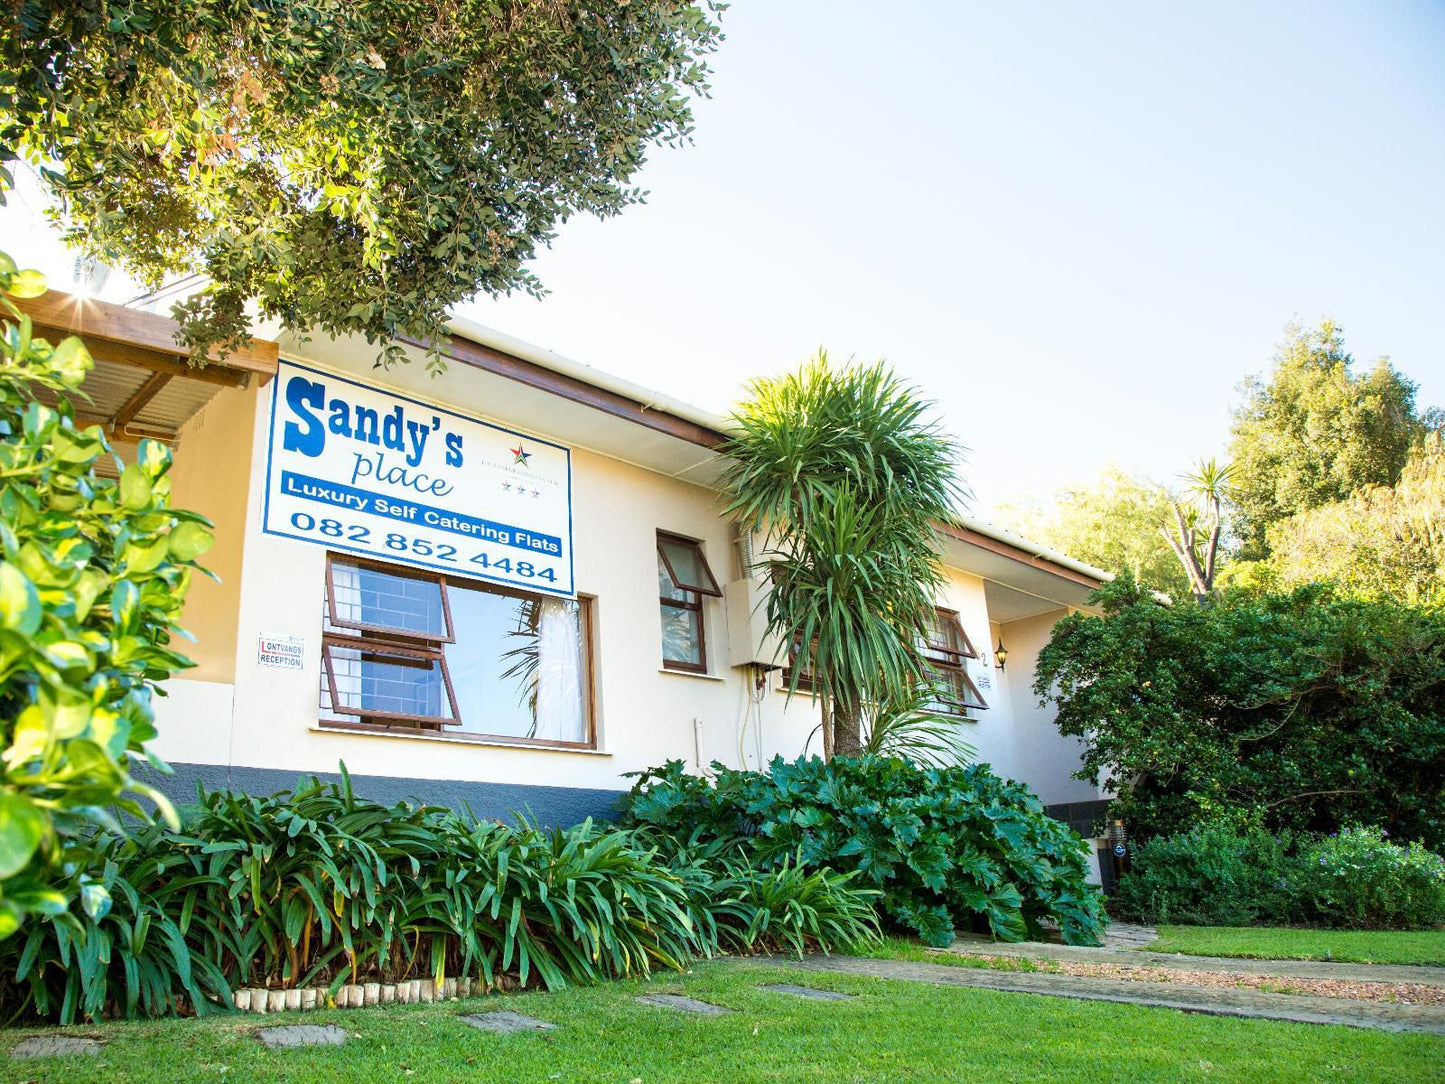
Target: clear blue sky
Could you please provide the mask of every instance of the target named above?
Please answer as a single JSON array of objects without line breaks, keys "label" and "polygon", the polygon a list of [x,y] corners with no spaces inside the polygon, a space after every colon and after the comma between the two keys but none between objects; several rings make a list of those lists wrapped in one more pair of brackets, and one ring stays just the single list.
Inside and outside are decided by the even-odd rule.
[{"label": "clear blue sky", "polygon": [[[863,3],[856,0],[740,0],[726,13],[712,99],[699,104],[694,146],[656,152],[641,178],[651,200],[608,222],[574,219],[535,267],[552,294],[475,303],[464,311],[487,324],[708,408],[726,409],[747,376],[783,370],[822,344],[838,356],[886,357],[940,401],[950,427],[972,450],[967,472],[983,514],[995,502],[1088,478],[1109,459],[1167,480],[1198,456],[1221,450],[1238,380],[1264,368],[1287,320],[1332,315],[1362,362],[1386,353],[1421,386],[1421,402],[1445,406],[1445,0],[1356,3]],[[1,213],[0,236],[21,257],[23,202]]]},{"label": "clear blue sky", "polygon": [[1445,3],[1003,4],[740,0],[726,15],[712,99],[698,106],[695,146],[656,153],[642,177],[651,200],[609,222],[574,220],[536,266],[551,295],[476,304],[470,316],[706,407],[726,407],[744,377],[788,367],[820,343],[839,355],[884,356],[940,399],[952,428],[972,449],[969,472],[980,512],[997,500],[1089,476],[1110,458],[1166,478],[1223,444],[1236,383],[1265,365],[1289,318],[1335,317],[1360,361],[1387,354],[1420,384],[1423,403],[1445,404]]}]

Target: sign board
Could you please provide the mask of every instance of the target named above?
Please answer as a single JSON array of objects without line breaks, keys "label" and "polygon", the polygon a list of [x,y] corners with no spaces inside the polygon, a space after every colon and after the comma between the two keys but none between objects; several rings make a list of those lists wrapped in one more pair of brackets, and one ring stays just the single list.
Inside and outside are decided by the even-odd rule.
[{"label": "sign board", "polygon": [[500,583],[530,591],[570,597],[574,594],[569,449],[331,373],[282,360],[274,381],[263,530],[267,533],[384,560]]},{"label": "sign board", "polygon": [[304,669],[304,638],[295,636],[267,634],[263,633],[258,636],[258,664],[270,668],[299,671]]}]

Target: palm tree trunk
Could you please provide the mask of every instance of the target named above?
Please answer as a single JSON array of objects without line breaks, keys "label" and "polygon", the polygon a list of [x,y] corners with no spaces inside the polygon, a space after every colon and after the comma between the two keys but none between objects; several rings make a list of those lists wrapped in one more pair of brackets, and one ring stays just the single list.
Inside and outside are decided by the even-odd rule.
[{"label": "palm tree trunk", "polygon": [[861,751],[861,712],[856,705],[840,700],[834,704],[833,721],[833,756],[857,756]]}]

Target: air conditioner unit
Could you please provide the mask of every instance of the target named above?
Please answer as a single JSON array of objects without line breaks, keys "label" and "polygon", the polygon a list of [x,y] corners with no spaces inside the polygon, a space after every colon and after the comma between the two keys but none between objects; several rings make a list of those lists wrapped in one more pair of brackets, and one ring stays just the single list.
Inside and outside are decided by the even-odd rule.
[{"label": "air conditioner unit", "polygon": [[766,562],[758,558],[756,537],[740,523],[734,522],[733,538],[736,578],[724,586],[723,593],[729,636],[729,660],[732,667],[758,666],[768,670],[786,666],[787,654],[782,650],[778,636],[767,636],[766,601]]},{"label": "air conditioner unit", "polygon": [[779,637],[768,634],[766,608],[765,581],[753,578],[743,578],[724,584],[723,594],[729,637],[729,664],[734,667],[757,666],[766,669],[779,669],[787,665],[787,654]]}]

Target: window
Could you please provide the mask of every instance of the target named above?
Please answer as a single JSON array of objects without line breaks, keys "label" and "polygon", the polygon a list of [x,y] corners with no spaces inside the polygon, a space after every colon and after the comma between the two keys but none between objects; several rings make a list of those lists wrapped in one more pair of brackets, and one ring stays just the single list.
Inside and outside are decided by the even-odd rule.
[{"label": "window", "polygon": [[665,668],[700,673],[707,670],[703,595],[719,597],[721,593],[698,542],[659,532],[657,536],[657,556],[662,635],[663,664]]},{"label": "window", "polygon": [[324,725],[379,730],[428,731],[579,747],[593,747],[590,602],[543,597],[411,569],[328,555],[320,710]]},{"label": "window", "polygon": [[[802,641],[800,637],[795,639],[789,652],[787,666],[782,669],[780,676],[781,688],[784,690],[793,689],[798,693],[815,691],[814,675],[810,665],[811,659],[801,658]],[[795,670],[797,674],[796,688],[792,683]]]},{"label": "window", "polygon": [[932,702],[931,709],[940,714],[966,716],[968,709],[986,709],[987,705],[967,672],[965,660],[978,658],[978,654],[964,632],[955,611],[940,608],[934,611],[934,618],[921,641],[920,648],[929,675],[943,687],[945,696]]}]

